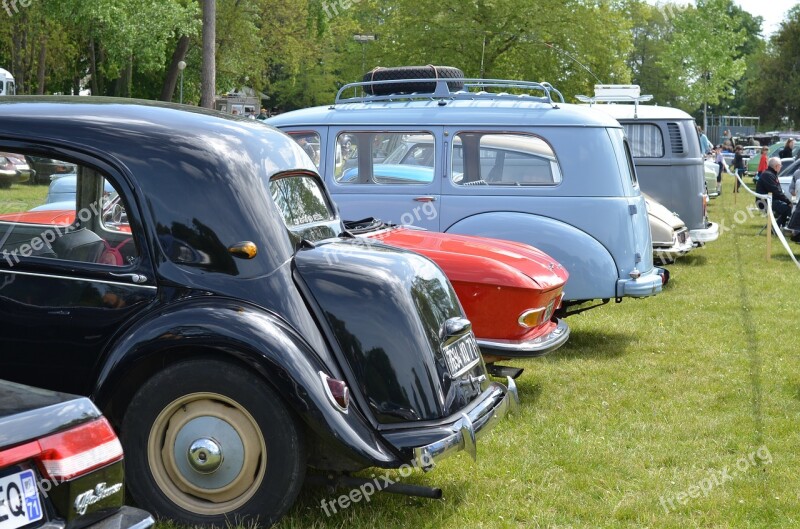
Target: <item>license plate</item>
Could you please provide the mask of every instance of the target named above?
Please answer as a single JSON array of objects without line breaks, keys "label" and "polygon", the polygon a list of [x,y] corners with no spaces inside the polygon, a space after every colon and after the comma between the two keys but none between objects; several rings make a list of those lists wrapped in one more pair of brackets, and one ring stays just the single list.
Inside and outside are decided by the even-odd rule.
[{"label": "license plate", "polygon": [[43,511],[40,499],[35,475],[32,469],[5,476],[0,478],[0,529],[16,529],[43,519]]},{"label": "license plate", "polygon": [[552,317],[554,310],[556,299],[555,297],[548,305],[546,309],[544,319],[541,321],[545,322],[549,321]]},{"label": "license plate", "polygon": [[455,378],[470,370],[475,365],[478,363],[480,355],[476,341],[471,334],[470,334],[449,345],[445,346],[443,349],[444,358],[451,376]]},{"label": "license plate", "polygon": [[687,232],[685,231],[683,231],[678,233],[678,242],[682,244],[686,242],[687,238]]}]

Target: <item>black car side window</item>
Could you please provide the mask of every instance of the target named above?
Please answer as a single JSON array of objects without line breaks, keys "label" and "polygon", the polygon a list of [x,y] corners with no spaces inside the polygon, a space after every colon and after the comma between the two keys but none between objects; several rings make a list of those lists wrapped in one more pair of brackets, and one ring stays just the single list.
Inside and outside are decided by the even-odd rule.
[{"label": "black car side window", "polygon": [[[29,258],[39,258],[100,264],[117,267],[129,266],[137,259],[138,253],[132,237],[124,204],[117,190],[102,174],[89,167],[46,158],[25,156],[21,153],[0,153],[0,266],[12,267]],[[42,181],[49,182],[49,186],[35,184]]]}]

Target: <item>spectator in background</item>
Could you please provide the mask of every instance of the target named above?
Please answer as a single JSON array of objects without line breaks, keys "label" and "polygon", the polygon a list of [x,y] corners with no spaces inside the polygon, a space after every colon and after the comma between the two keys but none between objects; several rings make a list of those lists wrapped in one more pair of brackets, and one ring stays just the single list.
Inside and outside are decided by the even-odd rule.
[{"label": "spectator in background", "polygon": [[768,162],[768,167],[761,175],[756,186],[756,192],[765,195],[772,192],[772,210],[779,226],[784,226],[792,211],[792,206],[791,201],[783,192],[777,175],[782,168],[780,159],[776,157],[771,157]]},{"label": "spectator in background", "polygon": [[726,129],[723,133],[723,141],[722,143],[724,148],[725,148],[731,152],[733,152],[735,146],[730,130]]},{"label": "spectator in background", "polygon": [[703,155],[707,155],[712,149],[712,145],[702,129],[698,126],[696,126],[699,137],[701,150]]},{"label": "spectator in background", "polygon": [[723,149],[724,149],[723,145],[718,145],[715,151],[716,155],[715,157],[715,161],[718,165],[717,184],[716,190],[717,194],[721,194],[721,190],[722,172],[729,172],[727,168],[726,164],[724,160]]},{"label": "spectator in background", "polygon": [[740,144],[735,147],[735,152],[733,162],[734,173],[738,176],[734,183],[734,193],[739,193],[739,179],[744,177],[746,168],[743,153],[743,148]]},{"label": "spectator in background", "polygon": [[261,120],[262,121],[268,119],[269,117],[267,113],[266,108],[262,107],[260,110],[260,112],[256,117],[257,120]]},{"label": "spectator in background", "polygon": [[762,173],[767,170],[768,166],[768,162],[767,157],[769,149],[768,147],[762,147],[761,152],[759,163],[756,175],[756,180],[760,179]]},{"label": "spectator in background", "polygon": [[795,141],[792,137],[786,140],[785,145],[783,149],[778,152],[778,157],[782,159],[787,158],[793,158],[793,149]]}]

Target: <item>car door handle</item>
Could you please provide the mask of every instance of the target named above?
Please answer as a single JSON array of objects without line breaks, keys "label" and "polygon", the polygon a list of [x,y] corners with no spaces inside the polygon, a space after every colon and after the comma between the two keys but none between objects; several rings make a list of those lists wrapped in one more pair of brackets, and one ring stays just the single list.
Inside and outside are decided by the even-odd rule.
[{"label": "car door handle", "polygon": [[412,200],[419,202],[428,203],[437,201],[435,196],[419,196],[421,197],[416,197]]},{"label": "car door handle", "polygon": [[147,277],[143,275],[134,273],[111,273],[110,275],[115,276],[113,277],[128,279],[137,284],[141,284],[147,282]]}]

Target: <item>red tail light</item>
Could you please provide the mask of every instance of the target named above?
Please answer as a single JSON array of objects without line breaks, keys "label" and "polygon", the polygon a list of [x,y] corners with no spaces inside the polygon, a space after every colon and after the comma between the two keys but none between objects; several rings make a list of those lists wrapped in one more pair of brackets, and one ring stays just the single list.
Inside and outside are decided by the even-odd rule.
[{"label": "red tail light", "polygon": [[35,460],[39,465],[44,477],[57,481],[65,481],[88,473],[98,468],[122,459],[123,453],[121,445],[112,428],[104,417],[56,434],[0,452],[0,467],[30,459]]},{"label": "red tail light", "polygon": [[343,413],[347,413],[350,398],[349,389],[346,382],[332,378],[321,372],[319,374],[323,382],[326,393],[332,404]]}]

